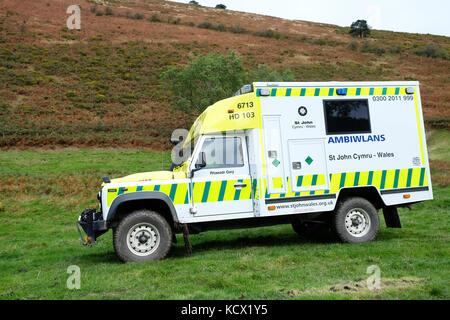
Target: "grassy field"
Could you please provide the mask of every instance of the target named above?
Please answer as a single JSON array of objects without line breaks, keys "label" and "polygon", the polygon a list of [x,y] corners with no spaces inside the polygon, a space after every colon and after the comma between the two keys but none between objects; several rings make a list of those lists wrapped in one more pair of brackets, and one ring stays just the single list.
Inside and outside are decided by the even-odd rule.
[{"label": "grassy field", "polygon": [[[361,40],[350,37],[347,28],[330,25],[194,6],[160,0],[146,1],[128,1],[125,8],[117,1],[102,1],[80,0],[83,19],[82,30],[68,30],[63,14],[73,1],[34,0],[30,1],[0,0],[0,220],[0,299],[410,299],[450,299],[449,249],[450,159],[449,143],[450,95],[449,91],[450,37],[373,30],[370,39]],[[404,229],[385,229],[384,220],[377,242],[358,245],[341,244],[332,239],[311,241],[301,240],[289,225],[243,230],[208,232],[190,237],[195,251],[192,257],[185,256],[183,240],[180,235],[166,260],[155,263],[123,264],[114,255],[111,231],[101,237],[95,247],[82,247],[74,224],[83,208],[97,206],[96,196],[103,176],[117,177],[136,172],[169,169],[171,153],[136,150],[140,148],[170,150],[168,139],[174,128],[189,128],[196,115],[173,110],[169,97],[174,93],[164,88],[161,76],[169,67],[186,65],[194,57],[207,53],[226,54],[231,50],[238,52],[246,71],[253,71],[262,63],[279,72],[291,69],[297,81],[420,80],[424,115],[427,128],[435,128],[428,138],[435,200],[414,206],[414,212],[403,208],[400,213]],[[370,291],[366,288],[367,266],[376,265],[381,269],[382,290]],[[77,290],[66,289],[67,267],[77,265],[81,270],[81,288]]]},{"label": "grassy field", "polygon": [[[312,299],[450,299],[449,205],[450,200],[448,183],[434,184],[435,200],[415,205],[413,212],[406,209],[399,210],[404,229],[386,229],[383,220],[378,240],[371,243],[356,245],[341,244],[331,239],[311,241],[301,240],[288,225],[228,231],[212,231],[190,237],[195,253],[190,257],[186,257],[182,236],[178,235],[178,243],[174,245],[167,259],[156,263],[124,264],[117,259],[113,250],[111,231],[101,237],[95,247],[82,247],[74,224],[80,212],[86,207],[96,206],[95,196],[100,186],[100,177],[107,175],[115,177],[134,172],[167,169],[170,153],[116,149],[90,149],[70,150],[64,149],[57,151],[8,151],[0,153],[0,195],[0,299]],[[381,270],[381,290],[372,291],[366,290],[367,268],[376,264]],[[77,265],[81,270],[81,288],[77,290],[66,289],[67,267]],[[432,143],[430,149],[449,153],[443,146],[434,148]],[[442,169],[433,170],[433,174],[442,176]]]}]

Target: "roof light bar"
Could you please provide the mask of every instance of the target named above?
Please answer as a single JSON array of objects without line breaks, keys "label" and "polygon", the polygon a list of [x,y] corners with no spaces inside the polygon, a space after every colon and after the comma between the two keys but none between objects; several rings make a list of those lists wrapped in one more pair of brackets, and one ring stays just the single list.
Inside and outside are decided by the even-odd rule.
[{"label": "roof light bar", "polygon": [[339,95],[346,95],[347,93],[347,89],[345,88],[340,88],[336,90],[336,94]]},{"label": "roof light bar", "polygon": [[251,84],[246,84],[248,85],[244,85],[241,89],[240,88],[241,94],[245,94],[253,92],[253,85]]},{"label": "roof light bar", "polygon": [[413,87],[407,87],[405,90],[406,94],[414,94],[415,90]]}]

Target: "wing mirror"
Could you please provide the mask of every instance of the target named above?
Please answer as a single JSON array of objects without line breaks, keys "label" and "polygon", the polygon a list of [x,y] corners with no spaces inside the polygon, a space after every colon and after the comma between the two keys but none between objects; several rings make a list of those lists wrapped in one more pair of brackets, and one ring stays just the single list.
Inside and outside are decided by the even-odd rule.
[{"label": "wing mirror", "polygon": [[195,168],[191,170],[190,178],[192,178],[194,176],[194,172],[198,171],[206,166],[206,156],[204,152],[200,152],[196,162],[195,164]]},{"label": "wing mirror", "polygon": [[200,169],[205,167],[206,165],[206,156],[204,152],[200,152],[196,162],[195,165],[195,169],[199,170]]}]

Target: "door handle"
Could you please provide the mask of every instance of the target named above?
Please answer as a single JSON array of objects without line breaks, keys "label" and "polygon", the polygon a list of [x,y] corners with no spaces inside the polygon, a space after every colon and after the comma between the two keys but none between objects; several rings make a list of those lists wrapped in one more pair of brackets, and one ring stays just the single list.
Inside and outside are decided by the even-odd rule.
[{"label": "door handle", "polygon": [[246,187],[248,185],[244,183],[235,183],[234,186],[236,189],[241,189]]}]

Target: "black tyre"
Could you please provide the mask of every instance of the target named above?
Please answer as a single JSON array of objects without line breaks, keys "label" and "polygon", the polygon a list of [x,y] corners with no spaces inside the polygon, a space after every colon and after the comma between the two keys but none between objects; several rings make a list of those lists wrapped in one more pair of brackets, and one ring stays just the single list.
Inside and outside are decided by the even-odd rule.
[{"label": "black tyre", "polygon": [[140,262],[161,260],[166,256],[170,249],[172,241],[172,230],[165,218],[156,212],[144,209],[135,211],[123,218],[113,232],[113,240],[115,252],[120,259],[125,262]]},{"label": "black tyre", "polygon": [[349,243],[358,243],[369,242],[375,239],[378,233],[380,224],[379,216],[375,207],[366,199],[358,197],[352,197],[339,202],[335,210],[334,216],[333,227],[336,234],[341,241]]}]

